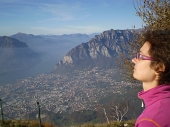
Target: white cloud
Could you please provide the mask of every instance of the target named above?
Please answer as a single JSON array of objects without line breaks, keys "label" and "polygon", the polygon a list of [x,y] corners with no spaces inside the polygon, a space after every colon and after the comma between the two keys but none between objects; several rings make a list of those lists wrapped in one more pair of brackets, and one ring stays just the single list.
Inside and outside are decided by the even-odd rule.
[{"label": "white cloud", "polygon": [[38,7],[41,9],[46,12],[47,12],[53,15],[54,16],[56,17],[49,19],[52,20],[64,20],[64,21],[68,20],[66,21],[71,20],[76,20],[80,18],[81,17],[77,17],[76,14],[78,12],[82,11],[82,9],[78,3],[77,3],[73,5],[63,4],[42,4]]}]

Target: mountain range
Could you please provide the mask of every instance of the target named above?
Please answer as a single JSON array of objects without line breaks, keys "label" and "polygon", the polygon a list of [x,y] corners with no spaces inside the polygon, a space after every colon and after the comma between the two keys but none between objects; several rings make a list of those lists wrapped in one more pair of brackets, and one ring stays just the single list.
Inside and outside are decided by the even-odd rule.
[{"label": "mountain range", "polygon": [[[90,69],[95,67],[104,68],[118,68],[116,60],[119,56],[120,52],[126,54],[128,49],[125,49],[124,46],[127,42],[133,38],[133,30],[115,30],[111,29],[103,32],[101,34],[97,33],[89,35],[85,34],[72,34],[66,35],[68,34],[60,35],[37,35],[21,33],[20,32],[11,36],[7,37],[0,37],[0,56],[1,62],[0,60],[0,65],[1,72],[5,70],[13,70],[18,69],[25,68],[36,65],[38,62],[38,70],[45,70],[35,73],[44,73],[50,71],[56,72],[63,73],[77,69]],[[34,67],[34,72],[37,71]]]},{"label": "mountain range", "polygon": [[86,35],[88,34],[81,34],[79,33],[75,34],[71,34],[55,35],[39,35],[27,34],[19,32],[19,33],[9,36],[13,38],[14,38],[27,43],[27,44],[31,46],[30,44],[33,43],[42,43],[40,44],[47,43],[62,43],[66,42],[77,43],[86,42],[88,41],[96,35],[94,34],[98,34],[97,33]]},{"label": "mountain range", "polygon": [[[53,35],[39,35],[27,34],[19,32],[19,33],[9,36],[1,36],[0,53],[0,82],[3,83],[11,83],[21,78],[26,78],[26,77],[35,75],[48,72],[48,71],[53,70],[56,63],[63,58],[66,53],[73,48],[83,42],[87,42],[96,34],[85,35],[87,34],[75,34]],[[32,52],[35,55],[31,55]]]}]

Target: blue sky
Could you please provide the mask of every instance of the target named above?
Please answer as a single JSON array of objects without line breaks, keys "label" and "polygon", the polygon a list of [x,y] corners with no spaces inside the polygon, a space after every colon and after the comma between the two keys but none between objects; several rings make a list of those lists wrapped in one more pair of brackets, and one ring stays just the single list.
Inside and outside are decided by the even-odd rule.
[{"label": "blue sky", "polygon": [[55,34],[53,35],[63,34],[82,33],[89,34],[98,32],[102,32],[106,30],[115,29],[113,30],[120,29],[131,29],[134,24],[136,28],[142,28],[142,21],[136,14],[133,4],[133,0],[0,0],[0,36],[4,36],[4,35],[8,36],[20,32],[28,34],[32,34],[36,35],[43,34]]}]

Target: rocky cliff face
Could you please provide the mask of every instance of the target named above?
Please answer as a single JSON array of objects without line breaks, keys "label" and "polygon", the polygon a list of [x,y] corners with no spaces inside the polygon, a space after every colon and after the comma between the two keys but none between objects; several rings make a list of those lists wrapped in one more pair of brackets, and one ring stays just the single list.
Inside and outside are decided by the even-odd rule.
[{"label": "rocky cliff face", "polygon": [[[123,52],[124,52],[127,50],[123,48],[126,42],[127,42],[132,39],[133,35],[133,32],[130,30],[116,30],[110,29],[112,30],[105,31],[99,35],[97,35],[87,43],[83,43],[77,46],[68,52],[64,57],[56,66],[56,68],[58,68],[62,66],[81,66],[83,60],[86,64],[90,64],[89,65],[93,62],[94,64],[94,61],[100,61],[99,65],[105,64],[106,66],[106,63],[109,64],[109,62],[114,62],[116,57],[119,55],[120,51]],[[102,63],[102,60],[106,60],[104,61]]]}]

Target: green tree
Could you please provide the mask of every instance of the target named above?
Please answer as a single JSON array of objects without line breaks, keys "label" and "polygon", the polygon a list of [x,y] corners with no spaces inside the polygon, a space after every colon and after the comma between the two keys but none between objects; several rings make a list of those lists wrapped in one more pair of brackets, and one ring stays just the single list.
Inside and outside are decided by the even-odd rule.
[{"label": "green tree", "polygon": [[144,43],[143,38],[143,33],[147,31],[148,30],[166,30],[170,29],[170,0],[135,0],[134,3],[134,7],[136,10],[136,14],[142,19],[143,23],[140,30],[134,30],[134,35],[132,39],[125,45],[125,49],[128,49],[128,51],[127,51],[129,55],[127,56],[122,53],[118,60],[118,62],[120,66],[122,69],[122,71],[124,74],[125,79],[132,81],[135,81],[133,77],[132,78],[133,69],[133,65],[131,61],[131,59],[135,57],[135,54],[143,44]]},{"label": "green tree", "polygon": [[155,30],[162,30],[169,29],[170,27],[170,0],[136,0],[136,3],[133,5],[135,5],[136,13],[143,21],[144,25],[148,26],[150,29]]}]

